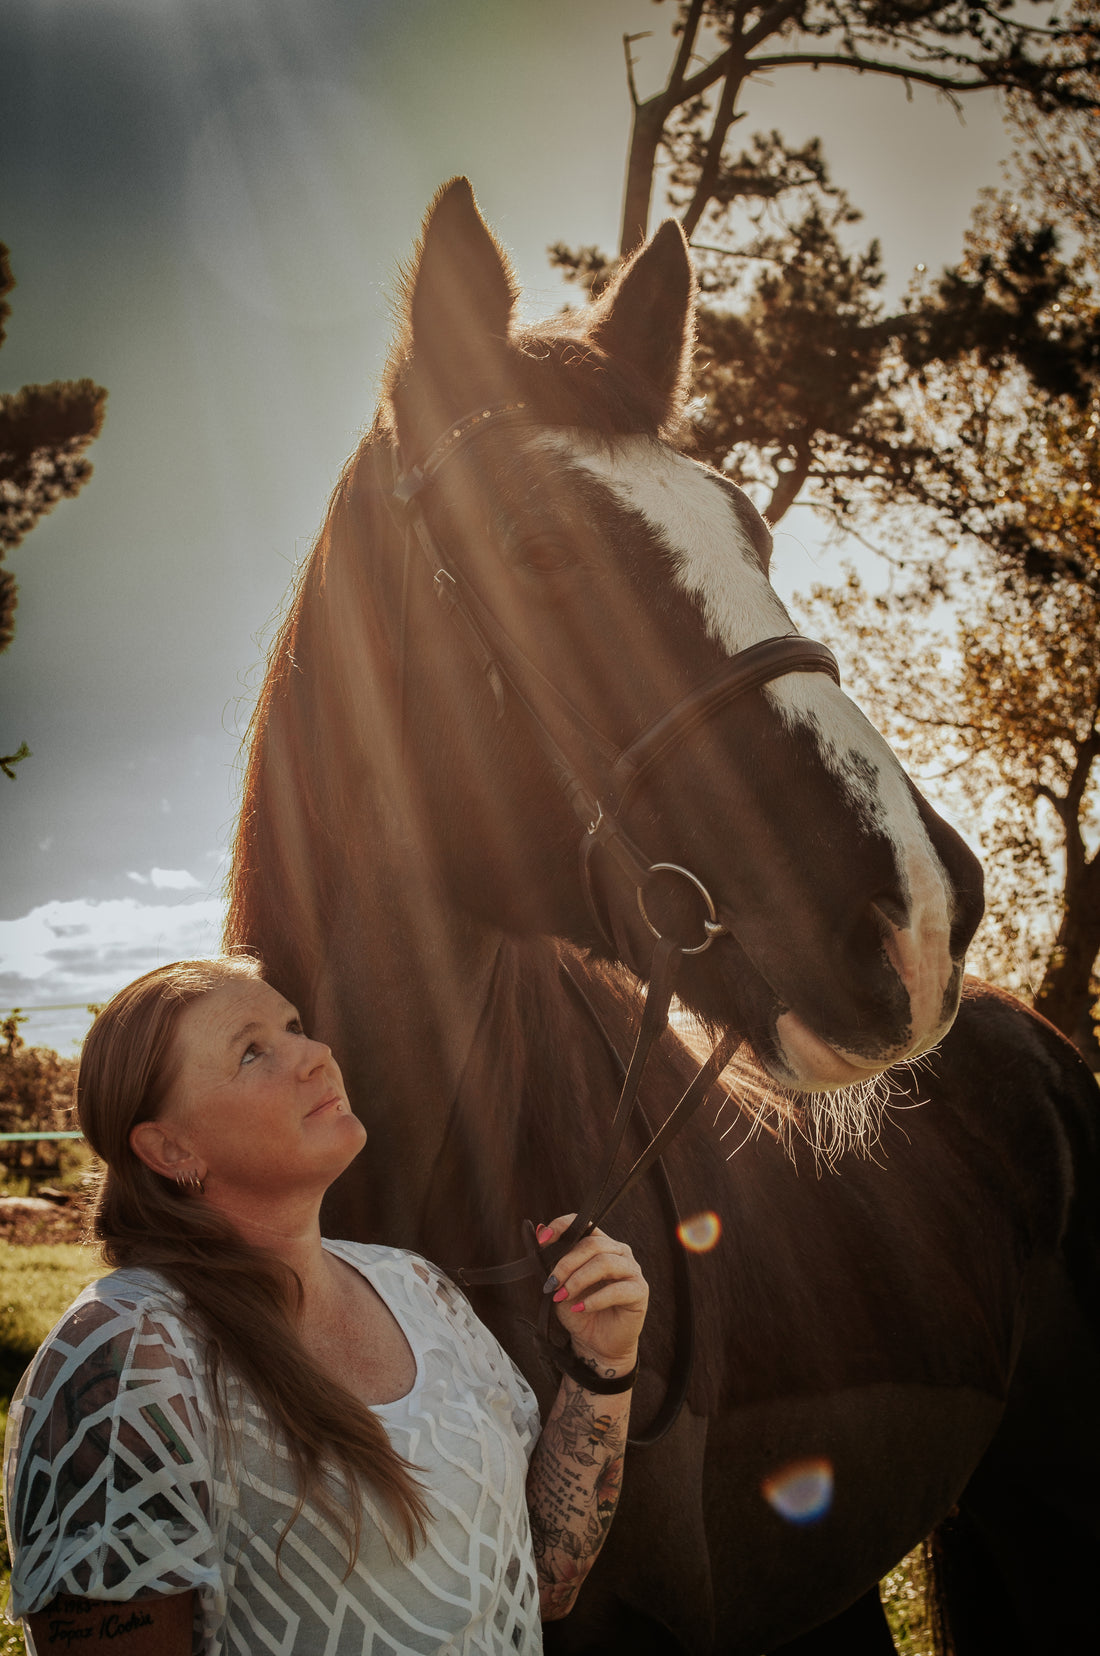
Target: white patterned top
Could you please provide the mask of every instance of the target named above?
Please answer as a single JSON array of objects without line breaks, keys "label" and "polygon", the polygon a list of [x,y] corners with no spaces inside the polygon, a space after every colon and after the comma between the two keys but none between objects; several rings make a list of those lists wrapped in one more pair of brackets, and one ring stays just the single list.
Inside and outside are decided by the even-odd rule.
[{"label": "white patterned top", "polygon": [[362,1272],[398,1319],[416,1359],[416,1379],[406,1397],[374,1407],[398,1452],[422,1471],[434,1516],[426,1545],[406,1558],[382,1503],[365,1492],[361,1555],[349,1576],[339,1538],[313,1506],[304,1507],[276,1558],[276,1544],[298,1501],[288,1455],[243,1385],[231,1388],[232,1457],[218,1435],[201,1340],[187,1323],[181,1296],[154,1272],[131,1269],[112,1273],[84,1291],[47,1338],[13,1398],[5,1454],[5,1505],[14,1564],[9,1614],[16,1619],[46,1606],[59,1592],[123,1603],[197,1588],[193,1656],[401,1656],[405,1653],[535,1653],[543,1648],[525,1494],[527,1460],[540,1427],[536,1402],[524,1379],[457,1290],[434,1267],[403,1250],[328,1241],[324,1246]]}]

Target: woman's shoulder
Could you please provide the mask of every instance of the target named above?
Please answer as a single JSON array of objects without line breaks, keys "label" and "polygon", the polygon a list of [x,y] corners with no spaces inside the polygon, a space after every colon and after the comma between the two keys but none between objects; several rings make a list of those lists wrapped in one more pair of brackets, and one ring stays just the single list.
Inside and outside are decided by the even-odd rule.
[{"label": "woman's shoulder", "polygon": [[74,1322],[84,1326],[130,1326],[150,1315],[178,1317],[184,1308],[183,1296],[167,1279],[151,1268],[128,1267],[109,1272],[89,1282],[63,1314],[52,1334]]},{"label": "woman's shoulder", "polygon": [[137,1266],[128,1266],[110,1271],[89,1283],[80,1297],[91,1296],[104,1303],[123,1305],[128,1304],[140,1305],[151,1300],[163,1300],[170,1303],[181,1302],[182,1296],[164,1275],[152,1268]]},{"label": "woman's shoulder", "polygon": [[188,1343],[182,1296],[154,1271],[131,1268],[114,1271],[87,1284],[45,1337],[16,1391],[19,1400],[51,1390],[89,1368],[106,1369],[120,1375],[127,1366],[127,1354],[137,1345],[147,1343],[151,1337],[177,1352],[177,1367],[191,1367],[183,1352]]}]

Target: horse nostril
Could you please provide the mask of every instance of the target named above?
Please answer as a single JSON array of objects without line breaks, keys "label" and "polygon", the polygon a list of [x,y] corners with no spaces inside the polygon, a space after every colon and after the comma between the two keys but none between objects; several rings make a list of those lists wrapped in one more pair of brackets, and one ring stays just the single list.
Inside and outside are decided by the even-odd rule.
[{"label": "horse nostril", "polygon": [[968,885],[961,884],[957,887],[949,935],[949,943],[952,959],[962,962],[985,912],[984,881],[979,867],[977,880]]},{"label": "horse nostril", "polygon": [[885,891],[875,895],[870,902],[870,910],[881,918],[877,923],[881,931],[883,921],[891,928],[903,930],[910,924],[909,906],[899,891]]},{"label": "horse nostril", "polygon": [[[849,935],[849,948],[856,959],[877,962],[885,951],[896,967],[897,963],[891,950],[896,933],[905,922],[906,917],[903,905],[889,898],[881,898],[869,902],[856,918]],[[893,919],[895,914],[899,916],[898,920]]]}]

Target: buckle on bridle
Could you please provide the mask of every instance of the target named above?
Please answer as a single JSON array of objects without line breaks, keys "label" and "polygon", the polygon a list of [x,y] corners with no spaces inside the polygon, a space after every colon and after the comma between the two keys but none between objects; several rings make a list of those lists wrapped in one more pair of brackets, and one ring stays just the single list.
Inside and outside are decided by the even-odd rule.
[{"label": "buckle on bridle", "polygon": [[[716,907],[708,890],[694,874],[680,865],[664,862],[651,864],[646,874],[646,880],[659,873],[675,874],[684,877],[702,899],[708,915],[703,922],[704,940],[694,947],[679,945],[681,951],[685,956],[701,954],[707,950],[716,938],[726,933],[728,929],[724,924],[718,921]],[[653,922],[645,907],[644,882],[638,885],[636,891],[637,902],[640,914],[651,933],[660,941],[664,935]]]},{"label": "buckle on bridle", "polygon": [[445,609],[450,610],[455,608],[460,600],[456,581],[450,571],[440,566],[436,571],[433,577],[433,587],[435,595]]}]

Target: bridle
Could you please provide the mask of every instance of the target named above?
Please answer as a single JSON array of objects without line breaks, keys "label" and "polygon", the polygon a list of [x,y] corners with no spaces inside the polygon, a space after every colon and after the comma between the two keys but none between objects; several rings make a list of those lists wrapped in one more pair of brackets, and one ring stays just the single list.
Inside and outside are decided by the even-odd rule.
[{"label": "bridle", "polygon": [[[793,635],[765,639],[732,656],[711,678],[685,696],[624,747],[611,742],[525,654],[441,548],[426,518],[421,498],[450,460],[490,425],[532,422],[525,403],[513,402],[484,407],[453,423],[419,464],[401,471],[396,453],[389,505],[401,522],[405,540],[399,670],[403,719],[406,617],[411,553],[417,546],[427,563],[436,596],[460,628],[492,690],[497,717],[502,716],[508,695],[524,710],[556,781],[581,824],[579,854],[582,883],[589,909],[602,936],[620,957],[628,951],[613,902],[603,911],[597,896],[594,858],[603,850],[632,887],[640,915],[655,941],[641,1023],[611,1127],[602,1167],[569,1229],[549,1247],[541,1248],[529,1223],[525,1224],[525,1255],[504,1265],[455,1271],[463,1285],[505,1284],[533,1274],[545,1277],[579,1237],[587,1234],[660,1158],[663,1150],[704,1099],[742,1041],[738,1034],[724,1033],[674,1109],[617,1186],[609,1188],[649,1053],[666,1026],[680,964],[735,930],[735,917],[712,897],[700,877],[679,863],[651,859],[624,828],[623,815],[640,785],[684,739],[736,699],[786,674],[823,671],[840,684],[838,663],[825,645]],[[647,896],[656,878],[682,879],[700,904],[701,927],[694,940],[664,936],[647,909]],[[593,787],[547,725],[532,699],[532,689],[549,701],[590,756],[589,772],[600,779]],[[539,1333],[553,1363],[583,1384],[591,1377],[570,1353],[549,1338],[549,1302],[544,1295]],[[670,1384],[670,1395],[644,1441],[652,1441],[670,1427],[686,1392],[687,1372]],[[582,989],[570,978],[573,990],[584,999]]]}]

